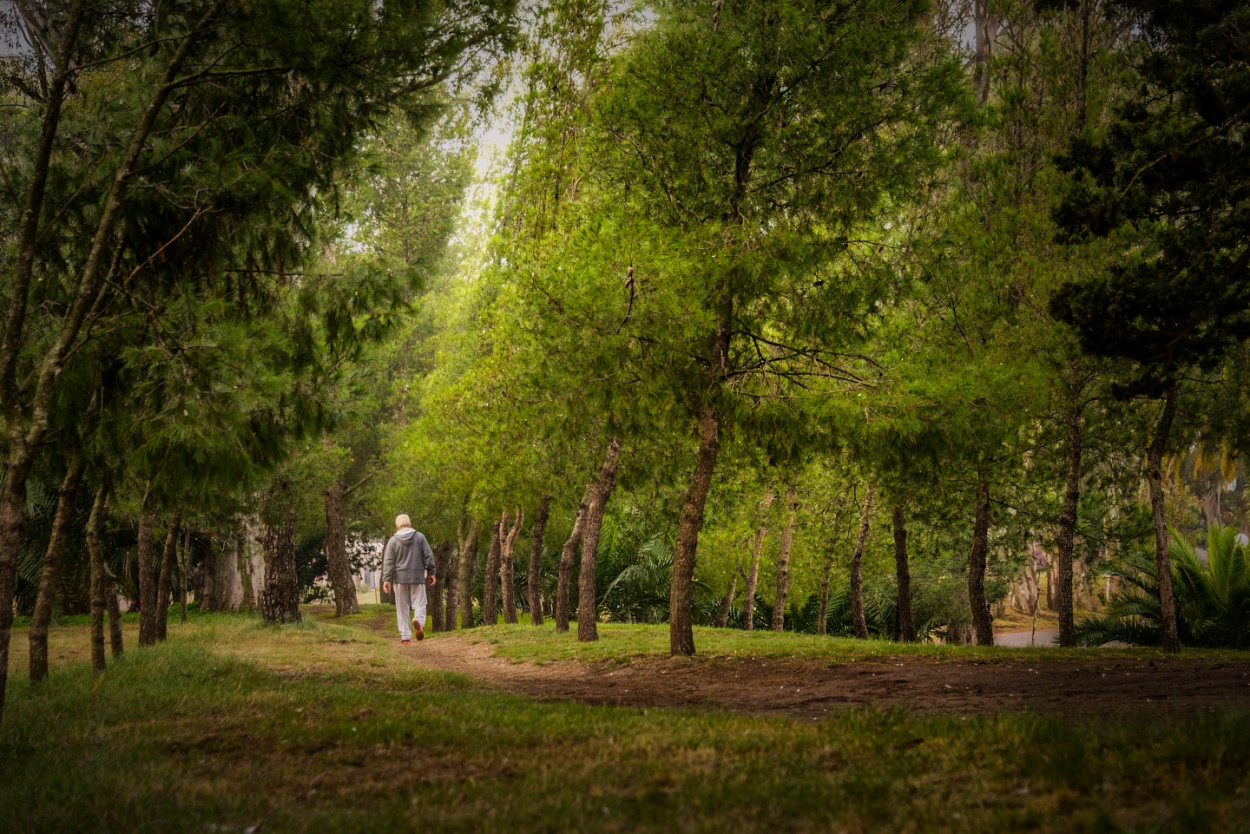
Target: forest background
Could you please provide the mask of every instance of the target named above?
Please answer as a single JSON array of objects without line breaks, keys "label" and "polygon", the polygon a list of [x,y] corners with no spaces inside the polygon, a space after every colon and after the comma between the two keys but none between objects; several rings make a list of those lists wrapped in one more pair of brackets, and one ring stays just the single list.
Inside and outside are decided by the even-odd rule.
[{"label": "forest background", "polygon": [[[992,605],[1040,606],[1037,570],[1044,564],[1063,646],[1077,642],[1077,611],[1115,602],[1114,590],[1147,585],[1152,606],[1129,624],[1170,651],[1207,638],[1185,581],[1174,586],[1170,539],[1247,527],[1244,478],[1247,311],[1244,123],[1250,89],[1242,4],[1149,2],[807,2],[462,4],[272,3],[254,7],[218,0],[181,4],[15,2],[7,9],[1,153],[5,319],[0,358],[6,465],[0,501],[0,698],[15,614],[30,616],[31,678],[47,675],[47,631],[55,613],[91,612],[94,664],[106,665],[106,615],[121,597],[140,612],[140,645],[162,640],[171,598],[193,595],[203,608],[256,607],[271,622],[298,620],[300,602],[328,587],[340,615],[359,610],[351,544],[380,539],[403,510],[438,548],[441,579],[436,629],[551,617],[589,642],[601,620],[668,624],[672,654],[695,653],[694,624],[992,643]],[[478,144],[496,119],[507,125],[507,147],[482,173]],[[1245,646],[1246,612],[1233,595],[1226,644]],[[1229,544],[1229,589],[1246,583],[1244,549]]]}]

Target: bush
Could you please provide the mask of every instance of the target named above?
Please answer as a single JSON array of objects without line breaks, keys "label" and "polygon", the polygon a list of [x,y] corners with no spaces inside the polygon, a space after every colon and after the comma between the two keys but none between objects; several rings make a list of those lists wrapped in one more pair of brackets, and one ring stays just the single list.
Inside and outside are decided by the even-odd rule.
[{"label": "bush", "polygon": [[[1207,562],[1203,563],[1194,547],[1173,529],[1170,550],[1179,639],[1185,645],[1214,648],[1250,648],[1250,571],[1247,567],[1247,548],[1237,541],[1237,530],[1214,524],[1207,532]],[[1077,640],[1084,645],[1102,645],[1115,641],[1138,645],[1161,645],[1158,570],[1153,554],[1139,552],[1133,554],[1111,572],[1122,581],[1121,589],[1115,593],[1103,614],[1082,619],[1076,627]]]}]

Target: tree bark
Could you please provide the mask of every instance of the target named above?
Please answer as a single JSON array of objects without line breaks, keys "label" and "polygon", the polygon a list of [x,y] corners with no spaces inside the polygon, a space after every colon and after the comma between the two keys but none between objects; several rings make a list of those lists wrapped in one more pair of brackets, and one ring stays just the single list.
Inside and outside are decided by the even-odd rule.
[{"label": "tree bark", "polygon": [[977,506],[973,534],[973,542],[969,560],[968,590],[975,638],[978,645],[993,646],[993,634],[992,617],[985,593],[984,583],[988,559],[988,534],[991,517],[991,509],[988,478],[984,462],[978,466],[978,481],[976,491]]},{"label": "tree bark", "polygon": [[261,607],[262,617],[266,622],[279,623],[299,622],[301,618],[299,606],[298,581],[295,550],[295,511],[290,499],[290,484],[284,481],[272,495],[272,499],[281,502],[280,517],[273,523],[265,522],[263,530],[263,548],[266,568],[265,586],[261,596]]},{"label": "tree bark", "polygon": [[515,588],[515,542],[523,522],[523,510],[519,505],[515,511],[514,519],[506,535],[502,535],[500,580],[501,578],[503,616],[505,624],[518,624],[518,619]]},{"label": "tree bark", "polygon": [[754,631],[754,610],[760,563],[767,531],[767,525],[772,503],[774,499],[774,493],[769,485],[765,485],[764,492],[759,505],[758,514],[760,519],[753,546],[752,557],[746,580],[744,606],[744,631]]},{"label": "tree bark", "polygon": [[797,499],[793,485],[787,485],[786,503],[789,509],[786,526],[783,530],[779,545],[777,572],[777,582],[771,625],[772,631],[783,631],[785,611],[788,601],[789,577],[789,563],[797,517]]},{"label": "tree bark", "polygon": [[974,83],[980,100],[983,104],[988,100],[990,89],[990,75],[989,62],[993,53],[993,41],[1000,18],[989,10],[989,0],[974,0],[974,36],[975,40],[974,71]]},{"label": "tree bark", "polygon": [[670,652],[673,656],[694,654],[692,598],[694,573],[699,533],[719,451],[719,414],[713,405],[705,404],[700,410],[699,431],[699,444],[695,465],[683,504],[678,526],[670,594]]},{"label": "tree bark", "polygon": [[582,551],[579,571],[578,642],[597,641],[597,598],[596,594],[597,552],[605,510],[613,489],[621,451],[621,441],[615,437],[609,443],[608,450],[588,506],[582,536]]},{"label": "tree bark", "polygon": [[895,562],[897,591],[895,641],[900,642],[915,642],[917,637],[912,608],[912,595],[907,542],[906,515],[903,503],[895,503],[892,512],[892,522],[895,547]]},{"label": "tree bark", "polygon": [[446,563],[443,569],[445,576],[439,580],[444,587],[443,593],[444,607],[443,628],[447,631],[455,631],[457,624],[458,562],[458,541],[447,543],[447,554]]},{"label": "tree bark", "polygon": [[1154,524],[1160,607],[1160,625],[1163,651],[1171,653],[1180,652],[1180,647],[1170,560],[1168,534],[1166,527],[1165,506],[1162,478],[1162,462],[1170,432],[1175,419],[1176,409],[1177,387],[1174,382],[1166,392],[1162,411],[1148,452],[1147,463],[1147,479]]},{"label": "tree bark", "polygon": [[178,556],[179,572],[180,576],[179,589],[180,621],[184,625],[187,621],[187,605],[188,581],[191,556],[191,534],[189,529],[184,532],[179,549]]},{"label": "tree bark", "polygon": [[731,610],[733,600],[736,594],[736,585],[738,577],[737,571],[731,574],[731,583],[722,599],[716,622],[716,628],[726,628]]},{"label": "tree bark", "polygon": [[156,629],[157,641],[167,640],[167,626],[172,593],[172,577],[175,561],[178,540],[180,536],[181,518],[180,514],[176,514],[168,529],[164,545],[157,592]]},{"label": "tree bark", "polygon": [[[261,524],[258,516],[254,514],[243,518],[240,528],[236,558],[237,569],[239,573],[242,591],[240,609],[247,612],[255,611],[257,606],[255,585],[253,581],[253,555],[258,545],[262,544]],[[264,559],[262,546],[261,562],[263,565]]]},{"label": "tree bark", "polygon": [[551,497],[546,494],[542,494],[531,537],[527,581],[528,606],[532,625],[539,626],[543,624],[541,584],[542,556],[545,538],[545,529],[549,517]]},{"label": "tree bark", "polygon": [[18,258],[13,272],[12,293],[6,306],[6,322],[0,347],[0,401],[8,443],[8,462],[0,495],[0,719],[3,715],[7,683],[14,597],[16,590],[16,561],[22,538],[21,529],[25,507],[27,481],[35,454],[34,443],[30,443],[23,422],[25,416],[18,389],[18,363],[37,246],[47,181],[67,86],[72,69],[72,61],[85,4],[80,0],[71,5],[62,34],[44,107],[44,115],[18,232]]},{"label": "tree bark", "polygon": [[850,566],[850,588],[853,625],[856,637],[863,640],[869,637],[864,608],[863,598],[862,563],[867,541],[875,496],[875,484],[870,482],[867,486],[861,513],[859,530],[856,545],[852,555]]},{"label": "tree bark", "polygon": [[462,629],[469,629],[474,627],[475,623],[472,602],[472,584],[476,563],[477,542],[479,531],[479,524],[475,519],[469,526],[467,537],[462,537],[459,542],[460,548],[458,560],[458,567],[460,587],[460,593],[459,604]]},{"label": "tree bark", "polygon": [[112,182],[95,226],[91,246],[54,340],[37,362],[33,378],[33,393],[25,403],[18,389],[17,366],[23,347],[26,314],[51,153],[54,146],[84,3],[73,2],[62,33],[57,59],[18,234],[18,252],[0,348],[0,406],[8,442],[9,465],[5,474],[5,490],[0,495],[0,713],[2,717],[11,631],[16,559],[21,540],[21,510],[30,469],[50,425],[57,383],[61,379],[66,360],[78,341],[84,322],[100,296],[107,250],[115,244],[114,230],[122,215],[123,200],[158,117],[175,88],[193,43],[208,30],[207,23],[220,11],[223,0],[219,0],[179,44],[129,140],[123,161],[112,175]]},{"label": "tree bark", "polygon": [[[92,668],[98,672],[105,672],[107,665],[105,656],[104,621],[107,608],[106,595],[112,589],[116,606],[116,593],[112,586],[111,579],[104,561],[103,546],[103,534],[104,518],[106,514],[109,486],[107,477],[96,493],[87,525],[86,541],[90,565],[91,585],[90,636]],[[121,654],[120,647],[115,647],[115,656]]]},{"label": "tree bark", "polygon": [[427,610],[429,615],[428,630],[432,632],[440,632],[445,630],[443,597],[446,578],[446,565],[449,560],[452,547],[451,542],[443,542],[433,548],[435,563],[435,573],[436,581],[432,588],[427,584]]},{"label": "tree bark", "polygon": [[336,617],[360,613],[361,609],[357,598],[355,582],[352,573],[346,545],[346,526],[344,508],[345,487],[340,477],[325,491],[325,510],[327,531],[324,543],[329,575],[335,598]]},{"label": "tree bark", "polygon": [[100,551],[100,560],[103,566],[105,585],[105,605],[108,613],[110,642],[110,653],[113,658],[120,658],[124,653],[124,641],[122,623],[122,615],[120,611],[118,583],[115,576],[104,562],[102,530],[104,522],[104,517],[108,514],[106,506],[100,522],[101,532],[97,534],[98,544]]},{"label": "tree bark", "polygon": [[506,525],[507,514],[505,510],[499,519],[492,524],[492,533],[489,546],[483,581],[483,624],[489,626],[498,624],[498,589],[502,547],[503,526]]},{"label": "tree bark", "polygon": [[[67,470],[59,490],[57,507],[41,573],[38,593],[29,635],[29,671],[31,683],[38,684],[46,678],[48,671],[48,637],[62,561],[85,466],[85,458],[76,449],[70,452]],[[92,585],[92,605],[96,587]]]},{"label": "tree bark", "polygon": [[138,645],[142,647],[154,645],[157,637],[156,611],[157,605],[157,585],[154,536],[155,516],[150,485],[140,506],[138,529],[138,566],[139,604],[140,612]]},{"label": "tree bark", "polygon": [[556,632],[567,632],[569,628],[571,575],[577,547],[581,540],[582,532],[585,523],[586,511],[594,485],[587,485],[582,501],[579,506],[572,530],[562,549],[559,570],[554,618]]}]

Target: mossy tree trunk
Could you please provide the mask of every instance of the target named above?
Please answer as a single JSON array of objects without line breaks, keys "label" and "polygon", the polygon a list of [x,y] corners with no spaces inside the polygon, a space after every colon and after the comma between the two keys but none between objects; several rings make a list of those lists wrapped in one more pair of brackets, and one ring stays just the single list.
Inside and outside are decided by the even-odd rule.
[{"label": "mossy tree trunk", "polygon": [[85,458],[76,448],[69,453],[67,470],[59,490],[57,507],[40,577],[40,582],[29,635],[29,674],[32,683],[40,683],[46,678],[48,671],[48,635],[62,562],[85,467]]},{"label": "mossy tree trunk", "polygon": [[592,485],[587,486],[583,499],[578,509],[572,529],[562,548],[558,571],[557,589],[554,611],[555,631],[560,632],[567,632],[569,628],[570,612],[570,598],[573,566],[576,558],[576,550],[581,541]]},{"label": "mossy tree trunk", "polygon": [[163,550],[157,590],[156,621],[156,633],[158,642],[167,639],[169,609],[172,601],[172,583],[178,543],[181,533],[181,514],[175,514],[167,529]]},{"label": "mossy tree trunk", "polygon": [[976,513],[973,532],[973,542],[969,560],[968,587],[973,629],[977,645],[993,646],[993,634],[992,617],[985,593],[985,579],[988,557],[988,533],[991,520],[991,509],[989,485],[986,465],[983,461],[978,467],[978,479],[976,491]]},{"label": "mossy tree trunk", "polygon": [[271,499],[280,502],[280,506],[274,513],[274,519],[264,522],[262,540],[265,562],[265,586],[261,596],[261,611],[263,620],[273,623],[299,622],[301,618],[299,607],[298,581],[295,553],[295,513],[290,497],[290,484],[284,480],[271,495]]},{"label": "mossy tree trunk", "polygon": [[699,422],[699,447],[679,519],[670,592],[670,653],[674,656],[689,656],[695,653],[693,633],[693,580],[699,533],[719,451],[719,437],[720,417],[714,405],[706,404],[701,408]]},{"label": "mossy tree trunk", "polygon": [[[104,560],[103,541],[104,522],[107,512],[109,482],[106,477],[95,495],[86,530],[86,541],[90,565],[91,585],[90,636],[92,668],[100,673],[106,670],[104,623],[107,606],[106,595],[112,592],[114,608],[116,606],[116,591]],[[115,623],[118,641],[114,646],[114,657],[119,656],[123,650],[120,644],[120,623]]]},{"label": "mossy tree trunk", "polygon": [[498,625],[499,576],[502,548],[502,528],[506,524],[507,512],[504,511],[499,519],[492,524],[492,529],[483,579],[483,624],[489,626]]},{"label": "mossy tree trunk", "polygon": [[530,541],[530,555],[527,576],[527,600],[532,625],[541,626],[543,621],[541,583],[542,577],[542,558],[545,536],[545,531],[550,512],[551,495],[542,494],[536,515]]},{"label": "mossy tree trunk", "polygon": [[622,445],[619,438],[612,438],[590,501],[587,506],[582,534],[582,551],[579,570],[578,642],[589,642],[598,640],[596,583],[597,551],[606,507],[613,490]]}]

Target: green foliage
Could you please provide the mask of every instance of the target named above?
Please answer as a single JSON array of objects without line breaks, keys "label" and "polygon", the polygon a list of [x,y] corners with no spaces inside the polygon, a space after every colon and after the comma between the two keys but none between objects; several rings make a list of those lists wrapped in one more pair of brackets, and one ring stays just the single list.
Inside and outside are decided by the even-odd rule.
[{"label": "green foliage", "polygon": [[1104,129],[1087,131],[1072,142],[1064,164],[1070,175],[1067,198],[1057,212],[1061,224],[1077,237],[1116,235],[1121,258],[1107,271],[1068,282],[1051,304],[1055,314],[1075,327],[1087,352],[1125,358],[1135,363],[1137,373],[1126,381],[1127,390],[1158,396],[1190,368],[1215,369],[1225,354],[1250,336],[1250,283],[1245,278],[1250,208],[1246,197],[1250,174],[1244,147],[1250,72],[1238,34],[1247,24],[1249,11],[1240,3],[1216,2],[1185,9],[1157,0],[1123,0],[1114,7],[1140,27],[1140,36],[1127,45],[1124,54],[1136,71],[1133,96],[1118,108],[1115,120]]},{"label": "green foliage", "polygon": [[[1178,633],[1183,644],[1193,646],[1242,649],[1250,647],[1250,576],[1245,545],[1239,543],[1237,528],[1214,525],[1207,529],[1205,564],[1199,557],[1195,548],[1173,529],[1170,552],[1176,601]],[[1152,555],[1134,553],[1112,572],[1123,584],[1102,614],[1078,622],[1078,637],[1085,645],[1100,645],[1114,641],[1140,645],[1159,645],[1161,641],[1157,565]]]}]

